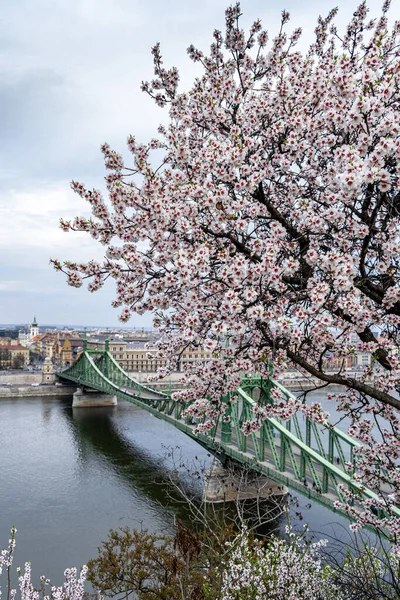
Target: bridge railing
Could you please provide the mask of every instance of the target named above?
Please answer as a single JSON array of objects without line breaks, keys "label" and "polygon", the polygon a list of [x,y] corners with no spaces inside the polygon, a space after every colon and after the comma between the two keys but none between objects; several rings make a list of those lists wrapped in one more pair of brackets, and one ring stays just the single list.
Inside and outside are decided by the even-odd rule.
[{"label": "bridge railing", "polygon": [[[215,425],[210,431],[194,434],[198,421],[190,417],[183,417],[184,410],[188,406],[182,401],[172,400],[170,396],[137,382],[122,369],[109,353],[84,352],[78,362],[57,375],[106,393],[115,394],[147,410],[156,416],[169,422],[220,457],[229,457],[239,462],[248,464],[251,468],[332,508],[336,499],[344,500],[346,488],[362,497],[376,500],[378,496],[355,481],[353,476],[357,468],[355,450],[359,443],[328,423],[318,425],[307,418],[302,419],[295,413],[287,422],[269,417],[263,420],[257,430],[250,430],[246,436],[243,429],[245,422],[254,420],[255,410],[258,404],[264,405],[273,404],[272,391],[274,387],[289,401],[295,401],[294,395],[274,380],[257,377],[245,378],[241,387],[234,393],[227,394],[221,398],[226,408],[224,415],[219,416]],[[400,510],[394,507],[392,512],[400,517]]]},{"label": "bridge railing", "polygon": [[[223,397],[227,407],[224,416],[217,426],[205,434],[209,439],[220,437],[222,450],[237,459],[239,453],[244,461],[252,465],[255,469],[266,473],[265,469],[257,469],[256,464],[271,463],[272,469],[266,468],[269,476],[318,500],[318,496],[325,498],[332,507],[336,498],[345,503],[346,488],[359,497],[360,501],[364,498],[378,500],[378,495],[353,479],[357,466],[354,449],[360,446],[358,442],[337,428],[328,423],[318,425],[305,416],[302,425],[297,412],[287,422],[269,417],[262,421],[258,430],[251,430],[246,436],[242,428],[246,421],[254,421],[255,411],[260,403],[272,404],[271,389],[276,386],[286,398],[295,400],[295,396],[274,380],[263,381],[253,377],[251,382],[244,380],[244,386],[247,390],[240,388],[233,394]],[[258,402],[248,392],[258,391]],[[393,507],[392,512],[400,517],[399,508]],[[234,446],[239,452],[231,451]]]}]

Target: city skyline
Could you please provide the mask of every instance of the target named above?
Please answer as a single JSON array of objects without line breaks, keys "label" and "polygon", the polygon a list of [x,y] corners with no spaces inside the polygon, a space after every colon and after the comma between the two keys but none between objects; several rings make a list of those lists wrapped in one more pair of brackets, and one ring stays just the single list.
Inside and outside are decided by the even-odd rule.
[{"label": "city skyline", "polygon": [[[85,330],[83,329],[96,330],[94,329],[116,330],[120,329],[125,330],[140,330],[145,329],[146,331],[153,330],[152,327],[141,326],[127,325],[122,323],[118,323],[115,325],[110,326],[110,325],[99,323],[92,325],[79,324],[71,323],[63,323],[59,324],[53,323],[44,323],[39,325],[39,329],[54,328],[65,328],[69,327],[77,330],[80,329]],[[0,330],[8,327],[19,327],[23,328],[30,324],[29,322],[22,322],[4,323],[0,323]]]},{"label": "city skyline", "polygon": [[[102,259],[103,248],[83,234],[65,234],[58,227],[59,218],[72,218],[79,214],[88,214],[87,205],[68,187],[72,178],[83,182],[89,187],[103,187],[104,167],[99,147],[105,140],[126,156],[126,137],[132,132],[141,141],[146,141],[156,134],[158,123],[167,122],[167,111],[159,109],[140,89],[140,81],[152,78],[151,46],[160,41],[166,67],[176,65],[181,73],[181,90],[189,88],[195,74],[201,72],[187,57],[186,48],[192,43],[207,52],[215,26],[224,29],[224,10],[230,3],[226,0],[207,0],[200,5],[192,5],[176,0],[166,5],[159,0],[144,3],[121,0],[114,2],[86,0],[76,3],[46,0],[13,2],[7,0],[2,7],[0,66],[2,73],[0,88],[3,123],[0,145],[0,212],[2,223],[0,242],[2,261],[0,276],[0,313],[3,321],[19,322],[22,315],[46,314],[48,320],[56,324],[72,323],[78,319],[88,325],[106,323],[117,326],[119,310],[111,307],[115,289],[108,285],[93,296],[85,289],[68,288],[64,278],[49,266],[49,258],[85,261],[91,258]],[[260,0],[246,0],[242,3],[244,27],[260,17],[272,36],[278,32],[281,11],[284,7],[291,12],[291,29],[301,25],[305,30],[300,48],[308,47],[319,11],[325,16],[336,3],[339,7],[338,28],[347,23],[358,2],[320,0],[298,5],[292,0],[267,6]],[[151,327],[151,315],[132,318],[128,326]],[[379,12],[381,0],[370,0],[368,4],[373,15]]]}]

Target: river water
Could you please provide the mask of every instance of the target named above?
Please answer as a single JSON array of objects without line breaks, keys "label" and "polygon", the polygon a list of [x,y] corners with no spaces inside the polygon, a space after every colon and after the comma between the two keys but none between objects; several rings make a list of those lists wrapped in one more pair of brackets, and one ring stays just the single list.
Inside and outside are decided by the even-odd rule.
[{"label": "river water", "polygon": [[[34,577],[44,574],[58,585],[62,582],[62,574],[65,567],[79,566],[96,556],[96,549],[106,537],[109,529],[125,526],[147,529],[155,533],[173,533],[176,517],[186,521],[190,518],[186,504],[174,502],[166,492],[168,473],[173,467],[171,461],[164,462],[168,449],[175,448],[176,461],[182,455],[186,464],[208,464],[211,458],[198,444],[168,424],[122,400],[117,407],[72,409],[69,397],[0,399],[0,548],[6,546],[11,526],[15,525],[18,531],[15,565],[31,560]],[[293,520],[298,524],[298,512],[318,537],[348,537],[348,524],[346,520],[318,505],[309,506],[308,500],[299,497],[300,507],[291,509]],[[275,525],[281,531],[284,525],[282,518]]]}]

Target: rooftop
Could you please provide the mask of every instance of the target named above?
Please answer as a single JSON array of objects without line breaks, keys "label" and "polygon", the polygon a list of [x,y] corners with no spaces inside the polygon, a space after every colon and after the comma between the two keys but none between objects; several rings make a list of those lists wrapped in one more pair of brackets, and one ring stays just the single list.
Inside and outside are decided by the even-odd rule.
[{"label": "rooftop", "polygon": [[0,350],[8,349],[9,350],[14,350],[25,351],[29,352],[29,349],[19,344],[5,344],[0,346]]}]

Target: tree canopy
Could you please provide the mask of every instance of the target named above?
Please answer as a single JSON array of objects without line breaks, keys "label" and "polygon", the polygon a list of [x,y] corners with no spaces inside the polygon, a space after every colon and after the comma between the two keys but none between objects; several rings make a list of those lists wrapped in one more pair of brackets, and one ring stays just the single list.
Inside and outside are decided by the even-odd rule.
[{"label": "tree canopy", "polygon": [[[71,188],[90,203],[93,217],[60,222],[63,229],[86,231],[106,247],[105,262],[77,263],[53,261],[55,267],[67,273],[69,285],[79,287],[88,278],[90,291],[98,290],[109,277],[116,281],[115,307],[122,307],[121,320],[125,323],[133,313],[154,312],[154,323],[164,334],[158,353],[173,362],[183,347],[204,347],[214,354],[213,361],[192,366],[184,399],[204,398],[203,409],[212,421],[222,391],[235,391],[244,373],[259,373],[267,377],[291,365],[325,383],[343,384],[346,391],[337,395],[338,408],[352,415],[350,433],[361,441],[359,478],[379,493],[383,481],[388,482],[394,494],[380,498],[389,511],[391,503],[400,501],[398,392],[400,373],[399,337],[400,307],[399,262],[400,226],[400,21],[388,27],[389,0],[385,0],[379,18],[369,19],[366,1],[360,4],[343,35],[334,27],[335,8],[326,18],[318,17],[314,40],[306,53],[297,50],[300,28],[287,33],[289,14],[283,10],[279,32],[271,40],[258,19],[246,33],[241,28],[239,3],[226,10],[226,32],[215,31],[209,54],[190,46],[188,56],[203,67],[189,91],[180,91],[178,70],[164,68],[159,44],[153,47],[154,80],[142,84],[142,89],[169,111],[167,124],[159,127],[159,136],[144,145],[129,135],[128,146],[134,160],[131,167],[105,143],[102,147],[107,170],[108,203],[99,192],[74,181]],[[346,360],[358,352],[370,353],[373,361],[355,378],[345,373]],[[384,419],[378,438],[372,429],[378,418]],[[163,152],[163,160],[156,165],[152,151]],[[398,536],[400,522],[392,518],[393,532]],[[368,512],[367,520],[379,519]]]}]

